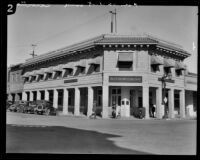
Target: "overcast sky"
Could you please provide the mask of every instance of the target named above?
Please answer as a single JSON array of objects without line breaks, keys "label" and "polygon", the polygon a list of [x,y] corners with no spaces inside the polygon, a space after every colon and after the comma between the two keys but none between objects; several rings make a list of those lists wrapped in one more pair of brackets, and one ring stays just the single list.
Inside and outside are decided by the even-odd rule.
[{"label": "overcast sky", "polygon": [[26,59],[31,58],[31,54],[32,50],[31,44],[37,44],[34,52],[38,55],[43,54],[48,52],[101,34],[110,33],[110,25],[111,17],[109,11],[115,8],[117,9],[117,32],[120,34],[128,34],[147,33],[162,39],[176,43],[183,46],[183,48],[192,55],[184,61],[188,66],[190,72],[197,73],[197,25],[198,19],[197,15],[198,7],[181,6],[134,6],[130,7],[126,6],[87,6],[79,7],[75,6],[51,5],[49,7],[23,6],[18,6],[15,15],[8,15],[8,58],[7,60],[8,66],[12,64],[23,63]]}]

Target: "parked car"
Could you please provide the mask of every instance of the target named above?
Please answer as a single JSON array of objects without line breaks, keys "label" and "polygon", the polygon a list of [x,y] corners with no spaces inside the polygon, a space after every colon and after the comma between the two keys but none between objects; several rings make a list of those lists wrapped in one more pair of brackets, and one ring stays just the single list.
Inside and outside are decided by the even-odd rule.
[{"label": "parked car", "polygon": [[28,101],[28,103],[25,107],[24,105],[23,112],[24,113],[31,113],[31,114],[35,113],[35,108],[37,107],[37,103],[34,101]]},{"label": "parked car", "polygon": [[51,101],[41,100],[36,102],[37,103],[37,107],[35,108],[35,112],[38,114],[52,115],[56,115],[57,110],[53,107],[53,103]]},{"label": "parked car", "polygon": [[7,100],[6,103],[6,109],[9,110],[9,107],[14,103],[11,101]]},{"label": "parked car", "polygon": [[28,105],[27,102],[28,101],[24,101],[20,100],[21,101],[16,101],[11,105],[10,106],[8,109],[11,111],[16,112],[23,112],[24,106]]}]

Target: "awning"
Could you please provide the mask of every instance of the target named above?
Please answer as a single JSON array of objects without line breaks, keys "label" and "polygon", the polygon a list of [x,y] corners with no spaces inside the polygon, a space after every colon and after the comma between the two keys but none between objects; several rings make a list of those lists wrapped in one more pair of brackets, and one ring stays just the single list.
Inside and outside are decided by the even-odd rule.
[{"label": "awning", "polygon": [[61,63],[60,65],[53,67],[53,71],[62,71],[63,68],[62,67],[63,65]]},{"label": "awning", "polygon": [[49,67],[43,70],[45,71],[43,72],[48,73],[52,73],[53,71],[53,67]]},{"label": "awning", "polygon": [[86,63],[85,59],[80,61],[74,66],[79,67],[86,67]]},{"label": "awning", "polygon": [[64,69],[73,69],[74,66],[73,63],[68,63],[64,65],[61,67]]},{"label": "awning", "polygon": [[29,76],[36,76],[36,71],[33,71],[29,73]]},{"label": "awning", "polygon": [[186,68],[186,66],[181,62],[176,61],[175,64],[175,69],[180,70],[185,70]]},{"label": "awning", "polygon": [[164,64],[162,59],[160,57],[153,55],[151,57],[151,65],[163,65]]},{"label": "awning", "polygon": [[41,68],[40,70],[36,71],[36,74],[39,75],[43,75],[44,73],[45,68]]},{"label": "awning", "polygon": [[133,62],[133,53],[119,53],[118,57],[118,61],[121,62]]},{"label": "awning", "polygon": [[101,57],[95,57],[97,58],[90,59],[88,62],[89,65],[95,64],[93,65],[97,64],[95,65],[100,65],[101,61]]},{"label": "awning", "polygon": [[26,73],[21,76],[24,78],[29,77],[30,72],[26,72]]},{"label": "awning", "polygon": [[172,59],[168,59],[164,58],[164,67],[171,67],[169,68],[174,67],[175,67],[175,63]]}]

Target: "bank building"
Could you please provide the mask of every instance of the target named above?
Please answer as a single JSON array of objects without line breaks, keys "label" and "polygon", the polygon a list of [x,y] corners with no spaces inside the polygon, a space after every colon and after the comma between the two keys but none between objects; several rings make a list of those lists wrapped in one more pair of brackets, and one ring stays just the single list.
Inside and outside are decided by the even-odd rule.
[{"label": "bank building", "polygon": [[189,72],[182,61],[191,55],[187,51],[183,50],[181,46],[147,35],[130,35],[104,34],[99,36],[44,54],[26,60],[21,66],[23,69],[22,75],[23,79],[23,89],[21,99],[30,101],[35,100],[48,100],[53,102],[53,106],[58,109],[59,113],[63,115],[70,115],[79,116],[83,115],[87,116],[91,115],[94,101],[96,104],[96,114],[103,118],[108,118],[111,114],[113,104],[121,107],[121,117],[129,117],[133,116],[135,107],[144,107],[146,111],[145,117],[147,120],[150,116],[151,105],[154,105],[156,109],[156,118],[163,118],[164,112],[164,106],[167,107],[167,113],[169,118],[173,118],[177,117],[184,118],[191,112],[189,108],[194,112],[196,111],[197,87],[197,75]]}]

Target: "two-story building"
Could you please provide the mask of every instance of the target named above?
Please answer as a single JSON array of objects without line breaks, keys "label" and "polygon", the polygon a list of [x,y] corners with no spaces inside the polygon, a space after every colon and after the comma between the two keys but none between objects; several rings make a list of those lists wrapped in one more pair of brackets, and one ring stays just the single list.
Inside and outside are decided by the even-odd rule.
[{"label": "two-story building", "polygon": [[11,65],[7,70],[7,99],[13,101],[23,100],[22,99],[22,94],[24,82],[23,83],[22,73],[23,69],[22,67],[22,63],[14,65]]},{"label": "two-story building", "polygon": [[[22,100],[30,100],[43,99],[52,101],[55,107],[65,115],[69,114],[80,115],[91,115],[94,101],[96,105],[97,114],[105,118],[111,114],[111,106],[116,105],[121,106],[121,117],[129,117],[133,115],[134,107],[146,107],[146,113],[145,117],[148,119],[152,104],[156,106],[156,118],[162,118],[164,114],[163,99],[165,99],[166,106],[168,113],[168,117],[173,118],[177,114],[181,117],[185,117],[186,109],[186,94],[192,94],[191,98],[195,99],[193,92],[197,90],[197,86],[193,80],[190,84],[186,84],[190,81],[190,74],[187,74],[187,69],[183,62],[184,59],[190,56],[190,54],[177,45],[147,35],[143,36],[104,34],[67,47],[56,50],[27,60],[23,65],[24,91],[23,89]],[[162,82],[162,78],[165,74],[165,83]]]}]

